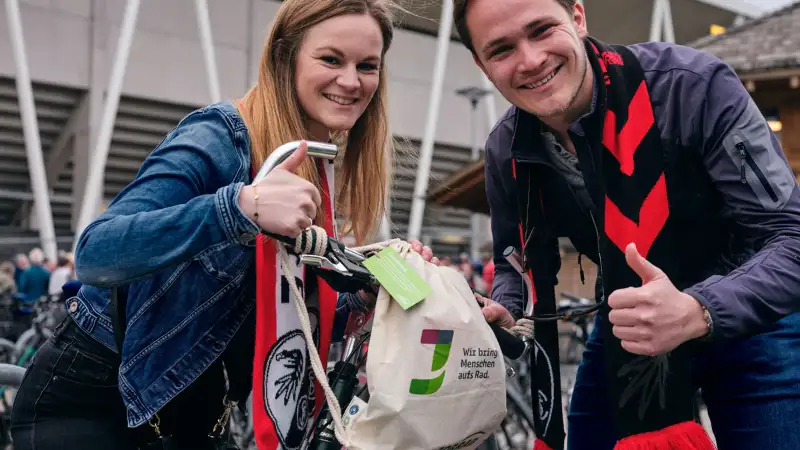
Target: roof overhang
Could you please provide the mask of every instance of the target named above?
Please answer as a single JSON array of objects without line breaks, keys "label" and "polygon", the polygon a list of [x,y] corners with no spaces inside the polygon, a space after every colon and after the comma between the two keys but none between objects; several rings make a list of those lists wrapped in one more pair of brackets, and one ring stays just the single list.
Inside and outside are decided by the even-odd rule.
[{"label": "roof overhang", "polygon": [[800,67],[796,67],[794,68],[768,69],[762,69],[751,71],[737,71],[737,73],[743,81],[755,81],[778,80],[800,76]]},{"label": "roof overhang", "polygon": [[[625,45],[649,40],[654,0],[584,0],[589,32],[595,37],[606,42]],[[731,27],[737,16],[752,18],[761,15],[764,11],[740,0],[670,0],[675,29],[676,43],[683,44],[708,35],[711,24]],[[397,11],[397,20],[400,27],[436,36],[442,8],[440,0],[396,0],[401,9]],[[458,40],[458,33],[453,28],[452,39]]]},{"label": "roof overhang", "polygon": [[486,197],[484,160],[480,160],[466,167],[446,180],[427,196],[428,201],[447,206],[468,210],[475,213],[489,214],[489,208],[488,201]]}]

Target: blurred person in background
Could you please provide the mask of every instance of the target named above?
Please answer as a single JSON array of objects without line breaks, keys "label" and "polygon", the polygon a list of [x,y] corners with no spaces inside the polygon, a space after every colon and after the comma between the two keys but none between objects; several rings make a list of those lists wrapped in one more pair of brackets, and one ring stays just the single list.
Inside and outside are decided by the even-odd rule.
[{"label": "blurred person in background", "polygon": [[52,272],[50,276],[48,294],[52,297],[60,296],[63,287],[66,283],[74,278],[74,272],[72,259],[72,255],[65,253],[59,255],[57,267]]},{"label": "blurred person in background", "polygon": [[7,261],[0,263],[0,296],[9,296],[9,297],[17,292],[17,287],[14,279],[15,267],[13,263]]},{"label": "blurred person in background", "polygon": [[483,281],[487,296],[491,297],[494,280],[494,273],[495,269],[494,260],[491,258],[487,258],[487,261],[485,262],[482,274]]},{"label": "blurred person in background", "polygon": [[21,276],[25,269],[27,269],[30,265],[28,257],[24,254],[20,253],[20,254],[15,255],[14,260],[15,269],[14,276],[14,280],[18,287],[19,285]]},{"label": "blurred person in background", "polygon": [[0,337],[11,340],[16,340],[14,327],[15,311],[15,299],[14,297],[17,292],[16,284],[14,278],[15,267],[12,262],[6,261],[0,264]]},{"label": "blurred person in background", "polygon": [[470,287],[470,288],[474,289],[475,287],[474,273],[473,266],[471,262],[467,253],[460,253],[459,258],[458,270],[465,277]]},{"label": "blurred person in background", "polygon": [[29,252],[28,259],[30,264],[21,274],[18,285],[18,291],[25,296],[27,302],[34,302],[42,297],[47,296],[49,287],[50,273],[44,266],[45,254],[40,248],[34,248]]}]

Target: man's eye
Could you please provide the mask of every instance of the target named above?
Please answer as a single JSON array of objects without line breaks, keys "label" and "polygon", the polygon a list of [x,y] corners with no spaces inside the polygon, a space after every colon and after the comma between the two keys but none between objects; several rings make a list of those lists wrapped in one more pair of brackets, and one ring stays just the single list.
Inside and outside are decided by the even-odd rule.
[{"label": "man's eye", "polygon": [[490,57],[496,57],[506,53],[511,50],[511,46],[508,45],[505,45],[497,47],[490,52]]},{"label": "man's eye", "polygon": [[534,30],[531,36],[535,38],[540,36],[552,28],[552,25],[548,24],[540,27]]}]

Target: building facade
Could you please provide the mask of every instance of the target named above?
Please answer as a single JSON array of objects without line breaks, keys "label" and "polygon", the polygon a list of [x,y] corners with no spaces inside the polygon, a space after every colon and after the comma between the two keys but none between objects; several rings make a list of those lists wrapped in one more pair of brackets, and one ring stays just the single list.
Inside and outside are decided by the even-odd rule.
[{"label": "building facade", "polygon": [[[142,161],[185,114],[216,99],[237,99],[253,84],[267,30],[281,2],[274,0],[169,0],[6,0],[7,9],[0,9],[0,151],[0,258],[36,246],[69,250],[72,246],[88,180],[95,164],[103,174],[96,207],[99,211],[134,177]],[[440,4],[417,0],[399,2],[413,15],[403,15],[387,58],[392,132],[405,144],[396,159],[391,215],[392,235],[406,237],[414,187],[418,175],[420,147],[433,147],[427,192],[472,162],[471,148],[483,142],[493,120],[509,106],[497,93],[484,99],[472,116],[469,101],[455,92],[464,87],[487,87],[486,81],[452,31],[442,47],[438,43]],[[658,27],[658,37],[680,41],[698,38],[709,23],[731,24],[748,11],[720,7],[710,0],[671,0],[637,0],[585,0],[591,31],[600,38],[616,41],[647,40]],[[421,238],[451,256],[470,248],[470,211],[427,203],[424,207]],[[674,27],[672,18],[693,11],[704,12],[707,24],[696,19]],[[432,110],[436,67],[443,62],[439,108]],[[107,163],[101,152],[103,120],[110,124]],[[114,95],[114,73],[120,73],[118,107],[107,108]],[[33,110],[27,103],[23,80],[30,79]],[[629,35],[619,35],[618,21],[630,22]],[[124,52],[119,51],[127,27],[133,31]],[[45,191],[47,208],[38,207],[34,199]],[[205,35],[201,18],[210,24]],[[199,12],[197,5],[206,5],[207,13]]]}]

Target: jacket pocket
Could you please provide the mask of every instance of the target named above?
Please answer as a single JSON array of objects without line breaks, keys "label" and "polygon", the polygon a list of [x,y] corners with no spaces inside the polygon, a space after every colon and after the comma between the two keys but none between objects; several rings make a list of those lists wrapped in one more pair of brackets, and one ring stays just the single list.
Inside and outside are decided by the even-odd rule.
[{"label": "jacket pocket", "polygon": [[255,252],[253,248],[249,248],[241,245],[226,243],[225,244],[213,247],[202,254],[198,256],[197,260],[206,272],[210,275],[223,282],[228,282],[235,278],[238,274],[247,269],[252,262]]},{"label": "jacket pocket", "polygon": [[[768,211],[779,211],[786,205],[797,183],[792,170],[786,160],[778,143],[763,116],[754,102],[750,99],[746,108],[732,125],[723,140],[723,146],[738,171],[737,178],[752,191],[761,206]],[[717,178],[728,179],[734,174],[725,174]]]},{"label": "jacket pocket", "polygon": [[787,179],[786,175],[789,171],[781,157],[774,150],[757,146],[750,146],[746,140],[740,139],[734,146],[734,159],[738,159],[741,183],[746,184],[751,188],[761,204],[767,210],[774,211],[782,208],[788,200],[793,188],[793,180]]}]

